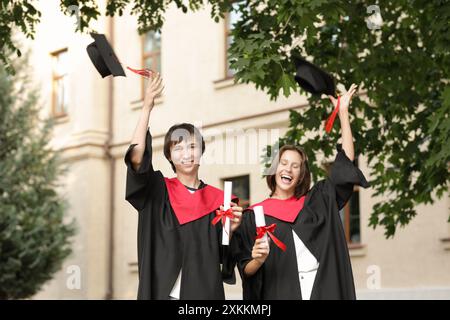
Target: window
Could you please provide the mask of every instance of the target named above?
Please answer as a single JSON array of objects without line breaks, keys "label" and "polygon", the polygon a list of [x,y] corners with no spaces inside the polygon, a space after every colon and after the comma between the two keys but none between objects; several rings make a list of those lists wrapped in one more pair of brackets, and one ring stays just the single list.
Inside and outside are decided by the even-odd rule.
[{"label": "window", "polygon": [[68,97],[69,93],[68,82],[67,69],[68,65],[67,56],[67,48],[52,53],[52,63],[53,67],[52,78],[52,113],[54,117],[59,117],[67,115],[68,107]]},{"label": "window", "polygon": [[238,10],[238,2],[234,2],[232,6],[232,10],[228,13],[226,14],[225,19],[225,74],[225,78],[229,78],[234,76],[235,71],[230,67],[228,59],[228,50],[233,42],[233,38],[231,34],[233,25],[239,20],[240,20],[240,12],[236,10]]},{"label": "window", "polygon": [[[349,200],[343,208],[339,212],[341,220],[343,224],[346,239],[348,244],[358,244],[361,242],[360,235],[360,206],[359,187],[354,185],[353,193]],[[331,164],[326,164],[325,167],[328,173],[331,167]],[[358,166],[358,162],[356,158],[356,166]]]},{"label": "window", "polygon": [[231,181],[232,183],[232,194],[238,197],[240,206],[244,209],[248,207],[250,203],[250,196],[249,179],[249,175],[245,175],[243,176],[234,177],[230,178],[222,179],[222,182],[227,181]]},{"label": "window", "polygon": [[359,192],[359,188],[355,185],[354,191],[350,199],[343,209],[340,211],[342,222],[343,220],[346,239],[348,243],[360,243],[360,219]]},{"label": "window", "polygon": [[[159,32],[151,31],[142,36],[142,62],[143,68],[147,68],[161,73],[161,35]],[[147,79],[142,77],[142,98],[144,98],[145,91],[148,81]]]}]

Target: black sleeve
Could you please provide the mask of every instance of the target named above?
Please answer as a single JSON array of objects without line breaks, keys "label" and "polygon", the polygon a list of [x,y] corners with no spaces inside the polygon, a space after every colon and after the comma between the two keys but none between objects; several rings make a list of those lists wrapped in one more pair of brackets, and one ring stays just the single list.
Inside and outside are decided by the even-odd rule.
[{"label": "black sleeve", "polygon": [[352,195],[354,185],[358,185],[366,188],[370,186],[360,169],[349,159],[342,148],[341,144],[337,144],[337,154],[334,162],[331,167],[329,178],[327,180],[334,188],[336,192],[336,198],[339,210],[343,208]]},{"label": "black sleeve", "polygon": [[146,145],[141,164],[138,170],[134,170],[130,158],[132,149],[138,144],[131,144],[126,152],[124,160],[127,167],[127,173],[125,198],[135,209],[140,210],[144,208],[147,196],[152,186],[157,181],[155,172],[152,165],[152,138],[150,132],[147,130],[146,141]]},{"label": "black sleeve", "polygon": [[232,256],[232,250],[229,244],[228,246],[221,245],[222,266],[222,270],[221,270],[223,282],[230,285],[236,284],[236,278],[234,269],[236,265],[236,264]]},{"label": "black sleeve", "polygon": [[256,227],[254,219],[254,215],[252,210],[245,210],[243,216],[241,224],[233,236],[231,243],[232,254],[236,262],[242,280],[243,294],[244,300],[258,300],[262,299],[262,292],[264,265],[251,277],[246,277],[244,271],[246,266],[252,259],[252,251],[256,237]]}]

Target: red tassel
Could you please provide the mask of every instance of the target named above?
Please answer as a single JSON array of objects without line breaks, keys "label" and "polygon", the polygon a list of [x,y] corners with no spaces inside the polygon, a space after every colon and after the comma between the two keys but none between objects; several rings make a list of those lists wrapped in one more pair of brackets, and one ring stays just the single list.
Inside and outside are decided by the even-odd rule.
[{"label": "red tassel", "polygon": [[337,100],[337,104],[331,115],[329,117],[326,122],[325,129],[328,134],[332,129],[334,122],[334,121],[339,110],[340,100],[340,96],[338,96]]},{"label": "red tassel", "polygon": [[133,72],[146,78],[150,78],[153,72],[152,70],[148,69],[134,69],[127,66],[127,70],[128,69]]}]

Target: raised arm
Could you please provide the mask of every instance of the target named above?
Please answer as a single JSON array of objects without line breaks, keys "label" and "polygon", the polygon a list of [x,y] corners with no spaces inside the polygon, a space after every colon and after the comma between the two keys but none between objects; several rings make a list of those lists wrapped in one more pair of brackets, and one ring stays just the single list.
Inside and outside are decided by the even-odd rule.
[{"label": "raised arm", "polygon": [[[350,125],[348,108],[352,97],[357,88],[353,83],[349,90],[340,97],[339,115],[341,124],[342,144],[342,151],[338,145],[337,147],[338,153],[330,171],[329,179],[326,180],[331,182],[336,192],[336,200],[338,205],[338,209],[341,210],[349,200],[353,192],[354,185],[358,185],[366,188],[370,186],[360,169],[356,167],[353,162],[355,155],[352,134]],[[338,102],[332,97],[329,98],[333,103]]]},{"label": "raised arm", "polygon": [[147,132],[149,123],[149,117],[154,105],[154,99],[161,93],[164,88],[162,84],[162,79],[159,73],[156,73],[154,77],[150,78],[145,94],[144,103],[139,119],[137,126],[136,126],[132,140],[131,144],[136,144],[136,146],[132,149],[130,159],[134,170],[138,170],[142,162],[143,157],[145,149],[146,137]]},{"label": "raised arm", "polygon": [[[341,128],[342,144],[342,148],[349,159],[352,161],[354,160],[354,147],[353,140],[349,118],[349,106],[353,95],[356,91],[357,85],[352,84],[348,91],[344,93],[344,94],[340,96],[339,116]],[[329,97],[335,107],[337,103],[337,99],[329,95]]]}]

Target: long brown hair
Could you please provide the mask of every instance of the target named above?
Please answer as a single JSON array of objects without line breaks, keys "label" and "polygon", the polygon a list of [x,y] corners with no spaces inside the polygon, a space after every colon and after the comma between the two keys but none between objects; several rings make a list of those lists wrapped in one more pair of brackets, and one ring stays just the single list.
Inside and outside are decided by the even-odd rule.
[{"label": "long brown hair", "polygon": [[266,175],[266,181],[268,186],[271,191],[270,196],[272,196],[276,189],[276,170],[283,153],[288,150],[297,151],[301,157],[300,170],[300,175],[298,183],[295,187],[294,196],[298,199],[309,191],[310,187],[311,179],[311,175],[308,163],[308,159],[306,154],[304,150],[300,147],[293,145],[286,145],[281,147],[277,155],[275,156],[270,169],[271,175]]}]

